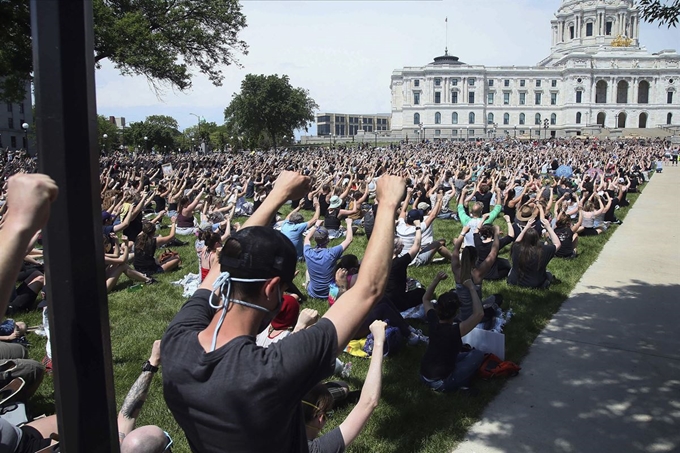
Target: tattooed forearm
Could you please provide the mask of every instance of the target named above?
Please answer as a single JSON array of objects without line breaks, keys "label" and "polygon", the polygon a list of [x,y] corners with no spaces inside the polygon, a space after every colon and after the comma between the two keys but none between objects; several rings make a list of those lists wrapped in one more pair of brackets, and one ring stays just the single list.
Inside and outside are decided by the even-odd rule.
[{"label": "tattooed forearm", "polygon": [[121,408],[120,413],[125,417],[129,419],[133,419],[137,418],[146,399],[151,382],[153,378],[154,374],[150,372],[142,372],[142,373],[131,388],[126,397]]}]

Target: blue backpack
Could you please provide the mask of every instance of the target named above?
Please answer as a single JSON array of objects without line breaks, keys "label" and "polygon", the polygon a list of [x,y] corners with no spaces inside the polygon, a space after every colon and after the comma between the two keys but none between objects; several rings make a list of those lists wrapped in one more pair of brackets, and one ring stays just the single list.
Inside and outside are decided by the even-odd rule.
[{"label": "blue backpack", "polygon": [[[396,355],[403,345],[404,343],[404,338],[398,328],[389,325],[389,320],[385,320],[388,324],[385,331],[385,341],[383,353],[384,357]],[[369,356],[372,355],[374,340],[373,334],[369,333],[367,337],[366,342],[363,349]]]}]

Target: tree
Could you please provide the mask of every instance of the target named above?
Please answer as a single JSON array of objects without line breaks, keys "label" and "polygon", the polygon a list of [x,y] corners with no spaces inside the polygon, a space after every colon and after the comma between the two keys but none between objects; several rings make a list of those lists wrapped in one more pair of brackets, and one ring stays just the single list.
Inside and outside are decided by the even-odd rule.
[{"label": "tree", "polygon": [[126,139],[129,138],[135,146],[145,151],[149,151],[154,149],[158,152],[166,152],[177,148],[180,142],[181,133],[178,130],[178,124],[176,120],[170,116],[160,115],[153,115],[146,118],[145,121],[131,123],[129,127],[129,133],[126,134]]},{"label": "tree", "polygon": [[[247,25],[238,0],[106,0],[93,0],[95,42],[94,46],[96,67],[105,59],[109,59],[123,75],[145,75],[157,90],[165,86],[176,88],[183,91],[191,87],[191,68],[196,68],[210,79],[216,86],[220,86],[223,79],[222,67],[234,64],[240,66],[235,54],[247,54],[247,44],[238,38],[238,34]],[[0,99],[18,101],[24,98],[25,83],[32,73],[31,33],[29,0],[0,0]]]},{"label": "tree", "polygon": [[[117,149],[121,143],[120,138],[121,133],[115,123],[113,123],[106,117],[102,115],[98,115],[98,142],[101,148],[107,151]],[[103,135],[107,135],[106,139]]]},{"label": "tree", "polygon": [[234,95],[230,104],[225,110],[225,120],[227,129],[231,134],[243,137],[243,141],[252,145],[266,144],[270,143],[275,147],[283,136],[292,136],[294,130],[302,128],[306,130],[314,120],[314,111],[319,108],[306,89],[291,87],[288,76],[268,75],[270,76],[248,74],[242,82],[240,93]]},{"label": "tree", "polygon": [[680,16],[680,0],[669,0],[665,1],[657,0],[639,0],[639,5],[643,19],[647,22],[658,22],[659,26],[666,25],[669,27],[676,27]]}]

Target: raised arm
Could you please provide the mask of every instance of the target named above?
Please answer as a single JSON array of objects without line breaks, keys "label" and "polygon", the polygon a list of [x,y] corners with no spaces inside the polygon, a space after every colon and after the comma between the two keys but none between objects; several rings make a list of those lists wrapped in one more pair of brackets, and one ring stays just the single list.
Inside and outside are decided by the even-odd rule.
[{"label": "raised arm", "polygon": [[469,290],[473,303],[473,312],[470,317],[460,323],[459,328],[462,337],[466,335],[480,323],[483,317],[484,313],[481,301],[478,295],[475,287],[472,281],[469,279],[462,283]]},{"label": "raised arm", "polygon": [[499,240],[500,230],[498,226],[494,224],[494,238],[491,249],[489,253],[483,262],[472,272],[476,272],[477,276],[480,282],[484,278],[496,260],[498,254],[499,248]]},{"label": "raised arm", "polygon": [[422,239],[422,235],[421,224],[419,220],[415,220],[414,223],[416,230],[415,236],[413,244],[409,250],[408,249],[408,253],[413,261],[419,253]]},{"label": "raised arm", "polygon": [[380,206],[376,215],[373,233],[368,243],[362,264],[355,285],[345,293],[343,303],[333,305],[325,315],[335,326],[338,339],[338,354],[342,351],[373,306],[382,298],[391,266],[393,250],[394,226],[394,215],[398,205],[403,196],[405,187],[404,180],[400,177],[383,175],[378,181],[376,190]]},{"label": "raised arm", "polygon": [[431,301],[434,298],[435,290],[439,283],[444,280],[448,277],[445,271],[439,271],[435,276],[431,283],[427,288],[422,298],[422,302],[425,313],[434,308]]},{"label": "raised arm", "polygon": [[265,199],[260,206],[245,223],[242,227],[261,226],[267,226],[278,210],[287,200],[302,198],[309,190],[310,178],[293,171],[283,171],[279,176],[272,191]]},{"label": "raised arm", "polygon": [[344,240],[341,244],[343,251],[347,250],[347,249],[352,242],[353,240],[353,235],[352,220],[348,218],[347,220],[346,218],[346,235]]}]

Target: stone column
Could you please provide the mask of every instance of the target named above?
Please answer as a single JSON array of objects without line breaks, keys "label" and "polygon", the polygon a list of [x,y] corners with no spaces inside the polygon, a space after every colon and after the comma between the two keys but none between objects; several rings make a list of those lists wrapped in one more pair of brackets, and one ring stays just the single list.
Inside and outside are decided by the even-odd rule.
[{"label": "stone column", "polygon": [[630,103],[638,104],[638,77],[633,77],[632,80],[632,84],[633,84],[632,88],[633,98]]}]

